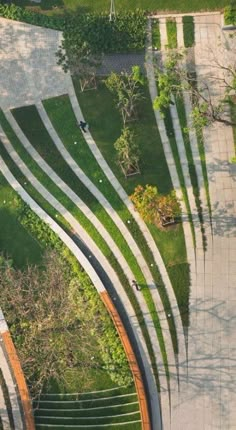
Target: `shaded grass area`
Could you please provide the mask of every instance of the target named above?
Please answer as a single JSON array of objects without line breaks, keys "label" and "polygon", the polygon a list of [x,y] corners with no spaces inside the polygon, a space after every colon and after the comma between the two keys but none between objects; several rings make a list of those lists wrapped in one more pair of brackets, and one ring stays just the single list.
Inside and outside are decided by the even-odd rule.
[{"label": "shaded grass area", "polygon": [[161,48],[161,46],[160,31],[159,20],[154,20],[153,18],[151,22],[152,26],[152,43],[153,49],[158,50],[162,49]]},{"label": "shaded grass area", "polygon": [[[130,127],[134,130],[135,135],[141,154],[141,175],[125,179],[120,169],[116,163],[116,155],[114,145],[115,140],[119,137],[122,126],[121,118],[110,93],[106,88],[104,84],[100,83],[97,91],[90,91],[85,94],[80,92],[79,82],[74,78],[75,88],[81,107],[86,119],[89,123],[91,132],[102,154],[121,184],[128,194],[131,194],[136,186],[140,184],[143,185],[147,184],[156,185],[162,194],[170,192],[173,188],[170,177],[161,141],[159,133],[156,124],[154,114],[149,96],[148,88],[145,86],[144,93],[145,97],[140,108],[138,121],[130,123]],[[173,230],[160,231],[156,226],[149,226],[154,239],[160,251],[167,268],[171,265],[173,267],[187,262],[185,243],[182,225],[180,224]],[[182,282],[189,287],[190,283],[189,274],[185,273]],[[174,268],[170,274],[173,285],[176,277],[173,276]],[[153,264],[151,259],[149,264]]]},{"label": "shaded grass area", "polygon": [[[205,239],[204,234],[205,232],[204,227],[203,214],[200,197],[199,186],[198,181],[197,174],[194,161],[188,132],[183,132],[183,136],[185,148],[186,153],[188,162],[188,166],[191,182],[199,217],[201,225],[202,238],[204,247],[206,247]],[[187,123],[186,114],[185,110],[184,103],[182,96],[180,96],[175,98],[176,105],[180,122],[181,128],[183,130],[187,128]]]},{"label": "shaded grass area", "polygon": [[[73,213],[76,209],[76,216],[81,224],[90,235],[106,257],[117,274],[119,279],[125,290],[131,302],[143,333],[150,356],[155,377],[159,388],[158,372],[153,350],[146,325],[139,305],[129,281],[124,274],[123,270],[104,240],[96,229],[83,214],[79,216],[81,213],[78,208],[74,206],[72,202],[64,195],[62,200],[62,193],[49,177],[44,174],[24,149],[19,140],[5,118],[2,112],[0,112],[0,121],[3,128],[15,149],[35,175],[50,192],[55,195],[68,210]],[[32,197],[74,240],[74,233],[71,228],[71,227],[65,220],[28,182],[24,175],[20,171],[18,167],[14,163],[6,151],[2,144],[0,144],[0,153],[14,175],[21,184]],[[71,381],[74,381],[73,386],[73,390],[77,390],[74,384],[77,379],[73,373]],[[52,390],[54,391],[56,387],[52,386]],[[59,390],[63,390],[61,386]]]},{"label": "shaded grass area", "polygon": [[[152,11],[165,11],[188,12],[220,9],[227,5],[230,1],[226,0],[208,0],[205,2],[202,0],[191,0],[191,2],[184,0],[177,2],[174,0],[152,0],[120,0],[116,4],[116,10],[121,11],[129,9],[133,9],[140,8]],[[37,7],[37,10],[42,11],[47,10],[56,14],[60,13],[77,11],[82,12],[92,12],[109,11],[110,3],[106,0],[98,0],[91,2],[91,0],[42,0],[42,5]],[[36,4],[26,0],[14,0],[14,3],[21,5],[31,5]],[[53,4],[58,5],[60,10],[51,9]]]},{"label": "shaded grass area", "polygon": [[195,41],[194,24],[194,20],[193,16],[183,16],[182,20],[183,24],[184,43],[185,48],[191,47],[194,45]]},{"label": "shaded grass area", "polygon": [[23,268],[30,264],[36,264],[40,263],[44,251],[40,244],[34,239],[20,223],[18,220],[18,211],[17,194],[10,186],[2,174],[0,172],[0,226],[1,224],[0,233],[0,252],[2,252],[4,256],[12,259],[13,263],[16,268]]},{"label": "shaded grass area", "polygon": [[176,22],[175,20],[171,18],[167,18],[166,23],[167,33],[168,43],[168,47],[169,49],[173,49],[177,48],[177,29]]},{"label": "shaded grass area", "polygon": [[[102,192],[106,197],[112,206],[118,213],[129,229],[135,238],[147,262],[150,266],[156,284],[160,286],[160,276],[158,270],[154,266],[152,253],[145,244],[146,243],[136,223],[120,198],[104,174],[91,152],[86,142],[78,128],[76,119],[73,112],[68,96],[62,96],[54,99],[49,99],[44,101],[44,105],[55,128],[70,153],[86,174]],[[175,352],[178,352],[177,336],[172,318],[168,320]],[[171,313],[169,299],[164,287],[160,292],[163,304],[167,314]],[[68,118],[64,126],[63,118]],[[74,139],[78,145],[73,145]],[[153,308],[153,316],[156,311]],[[133,221],[129,223],[126,221]],[[134,233],[135,226],[135,235]]]}]

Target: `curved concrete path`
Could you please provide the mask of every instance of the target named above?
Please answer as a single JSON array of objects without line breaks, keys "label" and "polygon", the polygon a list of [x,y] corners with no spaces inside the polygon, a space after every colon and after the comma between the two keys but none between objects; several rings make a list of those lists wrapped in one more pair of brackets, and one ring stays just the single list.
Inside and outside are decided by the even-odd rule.
[{"label": "curved concrete path", "polygon": [[[89,276],[105,305],[109,302],[109,306],[108,311],[113,314],[112,316],[120,337],[124,336],[124,327],[106,291],[104,286],[88,260],[74,242],[54,220],[30,197],[16,180],[9,170],[1,157],[0,158],[0,169],[11,186],[39,217],[41,219],[57,234],[62,241],[70,250]],[[151,368],[145,342],[140,331],[139,325],[135,315],[133,315],[133,310],[127,297],[122,288],[119,288],[119,280],[118,285],[115,283],[119,293],[124,301],[126,310],[131,311],[128,315],[129,321],[133,331],[145,368],[147,381],[149,386],[151,397],[150,395],[151,402],[155,402],[156,413],[153,415],[153,419],[158,428],[160,428],[160,413],[158,410],[158,406],[159,402],[155,382],[151,370]],[[134,355],[131,345],[126,337],[125,343],[126,353],[128,348],[128,352],[133,356],[132,360],[127,356],[132,370],[141,407],[141,411],[144,415],[144,423],[146,422],[145,428],[149,429],[147,422],[147,403],[144,407],[145,400],[144,397],[144,389],[142,385],[142,377],[137,365],[136,358],[134,362]],[[20,430],[21,426],[16,428]]]},{"label": "curved concrete path", "polygon": [[[124,272],[129,279],[135,278],[122,254],[103,226],[90,210],[47,164],[34,149],[17,125],[9,111],[6,115],[22,143],[33,158],[42,169],[55,183],[78,207],[85,215],[96,227],[108,244],[119,262]],[[78,234],[91,250],[107,273],[108,275],[112,272],[111,280],[115,272],[111,267],[109,262],[92,239],[80,225],[78,221],[70,214],[64,206],[60,204],[56,198],[39,182],[23,162],[14,149],[0,126],[0,137],[6,149],[9,153],[15,163],[35,188],[66,220],[72,227],[74,231]],[[160,383],[164,390],[167,391],[168,387],[166,379],[164,375],[165,373],[160,346],[153,320],[143,295],[134,290],[136,297],[144,316],[144,318],[152,343],[157,365],[160,372]],[[170,362],[170,372],[174,373],[175,359],[173,356]],[[165,331],[163,331],[163,338],[168,340],[166,335],[170,335],[169,328],[165,327]],[[165,321],[165,313],[161,322]]]}]

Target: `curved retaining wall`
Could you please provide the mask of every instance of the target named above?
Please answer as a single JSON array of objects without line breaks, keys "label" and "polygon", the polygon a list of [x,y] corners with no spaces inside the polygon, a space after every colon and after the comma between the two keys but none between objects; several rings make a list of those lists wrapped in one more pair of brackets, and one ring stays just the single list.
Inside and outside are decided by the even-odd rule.
[{"label": "curved retaining wall", "polygon": [[147,402],[146,395],[143,382],[141,373],[132,347],[126,331],[124,326],[118,313],[110,297],[106,291],[101,293],[100,294],[101,298],[107,309],[113,321],[122,343],[126,354],[127,358],[134,380],[138,397],[141,415],[142,426],[142,430],[151,430],[151,426],[148,407]]},{"label": "curved retaining wall", "polygon": [[31,400],[29,392],[21,365],[14,346],[8,327],[1,311],[0,312],[0,326],[1,336],[10,366],[12,372],[17,386],[23,411],[24,417],[24,422],[26,430],[35,430],[35,426],[32,407]]}]

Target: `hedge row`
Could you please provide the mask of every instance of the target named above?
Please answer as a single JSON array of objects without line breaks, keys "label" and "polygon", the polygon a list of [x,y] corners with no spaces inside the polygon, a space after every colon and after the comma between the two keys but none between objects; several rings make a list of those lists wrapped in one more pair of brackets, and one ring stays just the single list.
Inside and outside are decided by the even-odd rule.
[{"label": "hedge row", "polygon": [[9,19],[25,22],[30,24],[63,31],[65,39],[69,42],[77,43],[81,44],[81,41],[86,41],[95,52],[121,52],[134,51],[144,49],[146,32],[146,18],[144,12],[140,10],[133,12],[128,10],[125,14],[119,13],[114,21],[110,21],[108,15],[103,13],[99,14],[90,13],[84,14],[79,14],[72,16],[68,15],[62,18],[53,16],[49,16],[37,13],[20,7],[13,4],[5,5],[0,5],[0,16]]}]

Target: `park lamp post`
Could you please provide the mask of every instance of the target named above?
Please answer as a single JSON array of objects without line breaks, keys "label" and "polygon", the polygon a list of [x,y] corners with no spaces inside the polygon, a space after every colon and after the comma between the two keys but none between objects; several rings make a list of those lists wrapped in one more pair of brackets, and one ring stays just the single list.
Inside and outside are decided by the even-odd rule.
[{"label": "park lamp post", "polygon": [[115,3],[114,1],[116,0],[111,0],[110,8],[110,12],[109,17],[110,22],[114,20],[115,20],[116,16],[115,7]]}]

